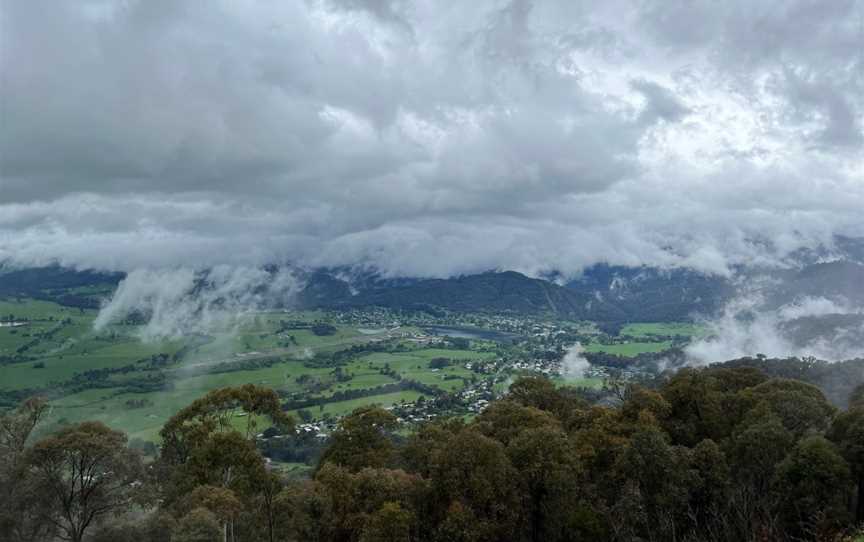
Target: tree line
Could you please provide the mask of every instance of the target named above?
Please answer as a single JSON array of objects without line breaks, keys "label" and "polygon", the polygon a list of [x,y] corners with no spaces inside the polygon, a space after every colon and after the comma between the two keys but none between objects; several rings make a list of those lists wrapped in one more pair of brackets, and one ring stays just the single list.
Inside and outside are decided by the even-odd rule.
[{"label": "tree line", "polygon": [[147,464],[126,445],[126,436],[93,421],[64,428],[31,444],[30,437],[45,412],[45,403],[33,399],[0,420],[0,534],[7,541],[73,540],[156,542],[336,541],[340,542],[631,541],[680,541],[853,540],[864,521],[864,385],[852,391],[845,411],[833,407],[818,388],[802,381],[771,377],[755,367],[716,367],[681,370],[654,390],[630,384],[619,389],[615,406],[590,405],[571,389],[558,388],[545,378],[522,378],[513,383],[506,397],[495,402],[470,422],[459,418],[430,421],[406,437],[389,411],[374,407],[359,408],[339,422],[309,479],[287,480],[261,456],[254,440],[264,422],[287,434],[293,425],[274,391],[250,385],[213,391],[177,413],[162,427],[159,457]]}]

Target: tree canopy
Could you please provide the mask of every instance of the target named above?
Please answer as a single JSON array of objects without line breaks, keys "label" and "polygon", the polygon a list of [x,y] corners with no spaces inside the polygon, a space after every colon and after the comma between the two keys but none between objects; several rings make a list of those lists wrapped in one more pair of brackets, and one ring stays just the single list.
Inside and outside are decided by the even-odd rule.
[{"label": "tree canopy", "polygon": [[[437,419],[404,433],[391,412],[374,406],[359,408],[341,420],[309,478],[289,479],[270,467],[262,456],[255,428],[262,419],[273,425],[263,438],[290,437],[292,424],[272,390],[251,386],[214,391],[177,413],[163,428],[160,456],[146,469],[123,435],[95,422],[69,426],[34,443],[28,441],[45,405],[35,400],[0,418],[0,447],[4,456],[2,475],[14,498],[2,517],[5,541],[81,540],[146,542],[189,541],[484,542],[501,541],[676,541],[847,540],[864,518],[864,407],[853,397],[847,410],[832,408],[818,388],[799,381],[770,377],[752,368],[683,369],[654,389],[624,385],[618,405],[591,405],[567,389],[541,378],[519,378],[505,398],[493,402],[472,420]],[[20,511],[38,509],[37,516]]]}]

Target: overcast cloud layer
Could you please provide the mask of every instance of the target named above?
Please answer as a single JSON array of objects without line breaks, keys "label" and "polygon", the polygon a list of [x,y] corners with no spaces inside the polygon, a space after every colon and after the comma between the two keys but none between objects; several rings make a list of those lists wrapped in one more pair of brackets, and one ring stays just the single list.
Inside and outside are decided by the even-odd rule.
[{"label": "overcast cloud layer", "polygon": [[290,261],[307,265],[367,264],[393,275],[443,276],[496,268],[536,273],[553,268],[570,274],[591,263],[682,265],[723,274],[730,264],[776,262],[797,248],[830,242],[833,234],[864,235],[861,213],[864,208],[864,0],[449,1],[411,0],[180,1],[0,0],[0,260],[119,269]]}]

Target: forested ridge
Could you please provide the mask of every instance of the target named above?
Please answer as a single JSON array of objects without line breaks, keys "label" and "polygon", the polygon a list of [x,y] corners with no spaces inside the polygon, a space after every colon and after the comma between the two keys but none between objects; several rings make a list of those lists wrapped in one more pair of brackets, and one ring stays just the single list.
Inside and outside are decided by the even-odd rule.
[{"label": "forested ridge", "polygon": [[616,406],[590,405],[571,388],[558,388],[545,378],[521,378],[512,384],[509,394],[469,421],[454,419],[429,422],[410,434],[399,432],[394,414],[376,407],[362,407],[343,419],[309,478],[289,479],[270,467],[259,451],[256,436],[265,422],[270,435],[293,435],[292,422],[272,390],[251,385],[214,391],[177,413],[161,430],[162,445],[156,458],[145,462],[123,434],[93,422],[69,426],[41,438],[32,437],[47,407],[40,399],[29,400],[0,420],[0,538],[5,541],[91,540],[96,541],[422,541],[667,541],[857,540],[864,517],[864,385],[854,390],[844,411],[832,406],[817,387],[797,380],[771,378],[757,367],[718,367],[682,370],[654,389],[631,385],[619,388]]}]

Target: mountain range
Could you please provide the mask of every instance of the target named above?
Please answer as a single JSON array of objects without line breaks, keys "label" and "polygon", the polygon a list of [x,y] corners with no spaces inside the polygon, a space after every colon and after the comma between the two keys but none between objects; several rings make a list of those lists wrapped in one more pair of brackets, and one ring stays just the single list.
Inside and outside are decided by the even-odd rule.
[{"label": "mountain range", "polygon": [[[448,278],[387,278],[365,269],[333,269],[295,270],[303,285],[293,302],[300,308],[351,308],[375,306],[404,310],[491,312],[542,315],[578,320],[609,322],[644,321],[678,321],[717,314],[728,301],[736,296],[758,294],[764,307],[774,309],[805,297],[822,298],[849,307],[864,306],[864,264],[853,259],[840,259],[832,261],[817,261],[783,269],[740,269],[731,277],[705,274],[690,270],[614,266],[601,264],[588,268],[578,277],[567,281],[533,278],[514,271],[494,271]],[[124,274],[74,270],[55,266],[32,269],[0,269],[0,297],[31,297],[54,300],[66,305],[98,307],[98,300],[81,288],[96,285],[116,285],[124,278]]]}]

